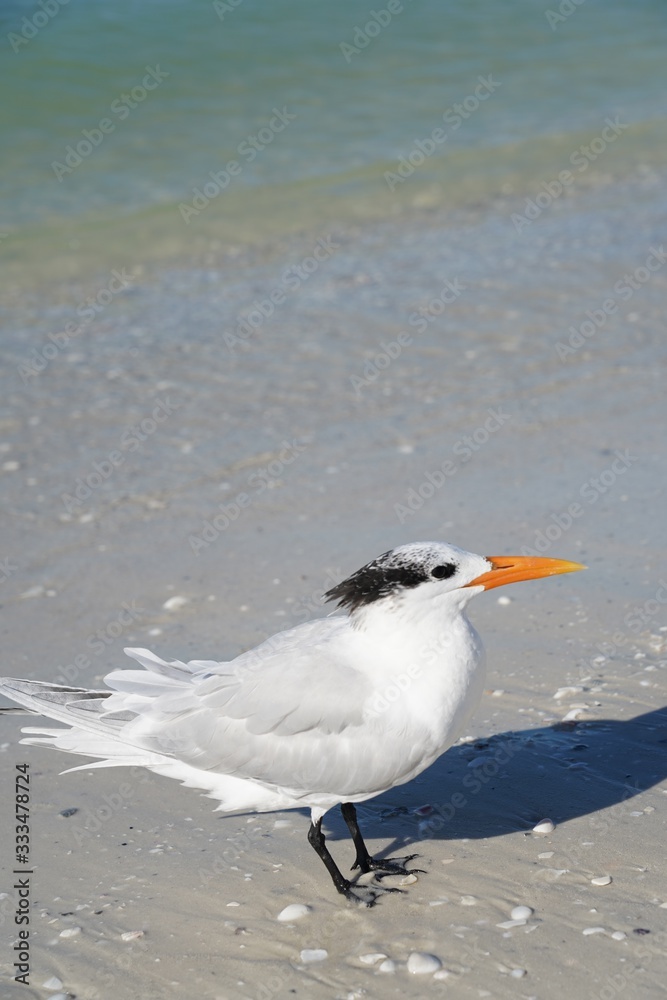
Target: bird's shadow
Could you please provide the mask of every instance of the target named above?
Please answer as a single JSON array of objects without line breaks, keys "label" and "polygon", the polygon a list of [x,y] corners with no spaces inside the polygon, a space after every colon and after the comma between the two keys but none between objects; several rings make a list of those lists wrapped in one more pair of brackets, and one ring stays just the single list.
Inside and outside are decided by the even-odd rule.
[{"label": "bird's shadow", "polygon": [[[667,778],[667,706],[624,721],[608,719],[570,723],[562,722],[538,728],[507,732],[451,748],[417,779],[357,806],[360,825],[365,837],[384,838],[389,834],[395,839],[381,854],[390,855],[422,840],[496,837],[519,831],[530,831],[537,822],[548,817],[558,825],[581,816],[591,816],[623,803],[629,813],[634,807],[629,800]],[[335,841],[349,836],[337,810],[326,815],[328,832]]]}]

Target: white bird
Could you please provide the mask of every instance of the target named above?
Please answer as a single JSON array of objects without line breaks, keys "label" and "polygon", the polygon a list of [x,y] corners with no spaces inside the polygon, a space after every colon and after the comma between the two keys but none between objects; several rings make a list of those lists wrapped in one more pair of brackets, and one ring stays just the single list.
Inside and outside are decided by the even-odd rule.
[{"label": "white bird", "polygon": [[408,874],[408,858],[376,860],[370,856],[358,827],[354,805],[411,780],[435,761],[457,739],[480,700],[484,681],[484,656],[480,638],[464,614],[471,597],[499,585],[583,569],[578,563],[539,557],[483,557],[440,542],[404,544],[381,555],[325,594],[347,613],[305,623],[279,633],[231,661],[165,661],[146,649],[124,650],[146,669],[114,670],[103,679],[110,690],[96,691],[22,679],[0,679],[0,691],[32,712],[69,724],[69,729],[24,728],[31,736],[21,742],[103,759],[70,770],[137,764],[207,792],[225,813],[310,808],[309,841],[326,866],[339,893],[370,906],[384,889],[380,883],[358,886],[343,876],[326,846],[321,827],[324,813],[339,804],[357,851],[353,868],[363,873]]}]

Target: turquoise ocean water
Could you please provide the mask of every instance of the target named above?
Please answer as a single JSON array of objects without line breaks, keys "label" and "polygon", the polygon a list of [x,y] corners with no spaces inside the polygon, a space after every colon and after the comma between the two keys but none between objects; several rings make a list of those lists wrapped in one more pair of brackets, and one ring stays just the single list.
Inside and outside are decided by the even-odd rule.
[{"label": "turquoise ocean water", "polygon": [[456,209],[495,197],[532,198],[567,168],[577,183],[662,168],[666,159],[665,122],[667,11],[662,0],[522,0],[451,2],[436,0],[316,3],[305,0],[234,0],[214,2],[43,0],[37,3],[12,1],[0,7],[3,160],[0,252],[12,281],[80,276],[116,263],[132,248],[133,259],[193,261],[208,246],[256,243],[330,224],[384,218],[417,208]]}]

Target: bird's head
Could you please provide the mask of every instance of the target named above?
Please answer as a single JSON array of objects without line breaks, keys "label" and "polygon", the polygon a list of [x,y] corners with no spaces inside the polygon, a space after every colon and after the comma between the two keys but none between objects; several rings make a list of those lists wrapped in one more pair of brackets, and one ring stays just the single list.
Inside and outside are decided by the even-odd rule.
[{"label": "bird's head", "polygon": [[506,584],[585,569],[580,563],[542,557],[510,556],[487,557],[468,552],[450,544],[439,542],[420,542],[404,544],[386,552],[325,593],[326,600],[336,600],[340,608],[347,608],[351,614],[380,604],[401,606],[406,610],[442,603],[461,610],[475,594]]}]

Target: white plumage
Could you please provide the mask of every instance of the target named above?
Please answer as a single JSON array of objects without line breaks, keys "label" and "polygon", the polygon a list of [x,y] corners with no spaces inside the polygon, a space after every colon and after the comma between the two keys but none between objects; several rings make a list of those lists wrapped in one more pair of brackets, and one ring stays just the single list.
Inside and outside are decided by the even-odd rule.
[{"label": "white plumage", "polygon": [[126,650],[144,669],[114,670],[104,678],[107,690],[93,691],[24,680],[0,679],[0,690],[30,710],[69,725],[70,729],[26,728],[24,742],[102,759],[70,770],[138,764],[216,797],[223,812],[264,811],[307,806],[312,812],[310,839],[331,873],[337,888],[349,897],[372,905],[380,889],[354,888],[341,876],[325,846],[320,826],[325,811],[340,803],[357,847],[357,864],[362,870],[407,871],[404,865],[376,862],[367,853],[357,827],[352,803],[365,800],[418,775],[454,742],[477,705],[483,688],[484,658],[480,639],[463,612],[469,600],[484,589],[505,582],[580,568],[577,564],[545,559],[485,558],[441,542],[402,545],[371,562],[327,594],[350,612],[309,622],[278,634],[231,661],[165,661],[146,649]]}]

